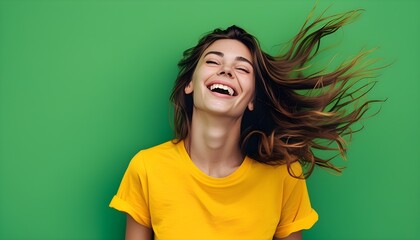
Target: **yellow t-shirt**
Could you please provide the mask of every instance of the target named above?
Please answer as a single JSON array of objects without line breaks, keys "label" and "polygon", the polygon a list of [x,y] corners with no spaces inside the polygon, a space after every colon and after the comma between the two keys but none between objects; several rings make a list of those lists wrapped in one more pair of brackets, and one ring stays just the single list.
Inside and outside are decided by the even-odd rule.
[{"label": "yellow t-shirt", "polygon": [[[185,149],[183,141],[176,144],[169,142],[141,151],[132,159],[127,169],[117,193],[111,201],[110,206],[120,211],[128,213],[139,223],[145,226],[153,228],[155,239],[168,240],[172,239],[193,240],[203,239],[220,240],[248,239],[252,240],[271,239],[275,236],[280,238],[303,229],[309,229],[318,220],[318,215],[311,207],[305,181],[289,176],[286,165],[274,166],[266,165],[246,157],[240,167],[230,175],[222,178],[211,177],[202,172],[191,160]],[[302,171],[299,163],[294,163],[292,167],[293,171],[298,174]]]}]

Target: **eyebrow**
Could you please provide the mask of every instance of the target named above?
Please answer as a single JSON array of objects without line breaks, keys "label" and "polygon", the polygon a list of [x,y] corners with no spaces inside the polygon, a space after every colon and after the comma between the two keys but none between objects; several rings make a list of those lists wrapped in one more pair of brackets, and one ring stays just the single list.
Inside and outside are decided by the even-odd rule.
[{"label": "eyebrow", "polygon": [[[241,56],[239,56],[234,59],[238,61],[243,61],[248,63],[252,66],[253,66],[252,62],[246,58]],[[210,54],[214,54],[219,56],[222,57],[225,55],[221,52],[217,51],[210,51],[204,55],[204,57]]]}]

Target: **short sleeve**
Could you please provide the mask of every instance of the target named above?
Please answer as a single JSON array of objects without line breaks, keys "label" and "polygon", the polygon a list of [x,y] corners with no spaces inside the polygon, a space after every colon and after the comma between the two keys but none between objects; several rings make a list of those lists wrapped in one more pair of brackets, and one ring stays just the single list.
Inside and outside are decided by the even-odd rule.
[{"label": "short sleeve", "polygon": [[119,211],[124,212],[128,214],[139,223],[147,227],[151,227],[150,215],[149,211],[148,202],[148,189],[147,174],[144,165],[144,163],[141,157],[141,152],[139,152],[131,161],[123,177],[116,195],[112,199],[109,206]]},{"label": "short sleeve", "polygon": [[[282,211],[279,223],[276,230],[275,237],[282,238],[286,237],[292,233],[305,229],[308,229],[312,227],[318,219],[318,215],[314,209],[312,209],[306,185],[306,181],[303,179],[299,179],[288,176],[284,181],[284,191],[283,196]],[[292,164],[292,169],[296,174],[302,171],[301,167],[299,163]]]}]

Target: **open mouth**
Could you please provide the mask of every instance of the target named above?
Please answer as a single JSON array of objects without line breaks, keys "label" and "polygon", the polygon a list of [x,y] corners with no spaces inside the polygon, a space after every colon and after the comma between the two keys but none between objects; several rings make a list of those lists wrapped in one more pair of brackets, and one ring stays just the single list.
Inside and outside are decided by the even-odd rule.
[{"label": "open mouth", "polygon": [[208,89],[212,91],[212,92],[216,92],[222,94],[228,95],[230,96],[234,96],[236,95],[234,89],[228,86],[221,84],[213,84],[209,86],[208,85]]}]

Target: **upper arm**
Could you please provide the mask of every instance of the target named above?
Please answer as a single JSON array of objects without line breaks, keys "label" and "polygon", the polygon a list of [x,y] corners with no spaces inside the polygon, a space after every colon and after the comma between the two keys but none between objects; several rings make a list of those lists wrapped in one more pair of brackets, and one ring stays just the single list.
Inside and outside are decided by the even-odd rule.
[{"label": "upper arm", "polygon": [[[292,235],[290,234],[306,229],[310,229],[318,219],[318,216],[316,212],[311,206],[309,196],[306,185],[306,180],[294,178],[290,175],[286,175],[283,184],[283,195],[280,219],[275,234],[276,238],[293,239],[300,239],[303,238],[296,233]],[[294,173],[298,174],[302,171],[299,163],[297,163],[292,165]],[[283,237],[291,235],[291,238],[285,238]]]},{"label": "upper arm", "polygon": [[126,234],[125,239],[128,240],[151,240],[153,235],[153,233],[152,229],[142,225],[138,223],[128,214],[127,213],[126,230]]},{"label": "upper arm", "polygon": [[299,232],[295,232],[284,238],[278,238],[274,237],[273,240],[302,240],[302,235],[301,231],[297,231]]},{"label": "upper arm", "polygon": [[149,208],[149,196],[147,172],[144,165],[144,161],[141,155],[140,151],[130,162],[125,172],[119,187],[116,195],[111,199],[110,207],[114,208],[119,211],[126,213],[132,217],[138,223],[144,226],[151,228],[151,224]]}]

